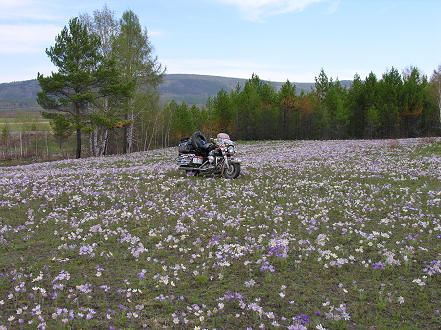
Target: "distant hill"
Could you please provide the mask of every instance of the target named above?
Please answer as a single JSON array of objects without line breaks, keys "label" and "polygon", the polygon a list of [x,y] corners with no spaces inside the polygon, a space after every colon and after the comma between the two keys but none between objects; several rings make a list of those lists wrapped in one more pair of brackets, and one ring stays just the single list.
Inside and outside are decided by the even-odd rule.
[{"label": "distant hill", "polygon": [[[248,79],[192,74],[169,74],[164,77],[163,83],[159,87],[162,102],[166,102],[174,99],[175,101],[180,102],[184,101],[189,104],[205,104],[209,96],[215,96],[222,88],[228,91],[235,88],[238,83],[242,87]],[[0,110],[12,110],[19,109],[27,111],[32,110],[41,110],[36,101],[36,95],[40,88],[37,80],[22,81],[0,84]],[[304,91],[306,92],[310,91],[314,84],[312,83],[295,83],[297,87],[298,92]],[[270,82],[278,91],[284,82]],[[342,81],[343,86],[350,86],[351,81]]]},{"label": "distant hill", "polygon": [[28,110],[33,109],[40,109],[40,108],[36,101],[36,96],[38,91],[41,91],[37,79],[34,80],[21,81],[17,82],[5,83],[0,84],[0,109],[24,109]]},{"label": "distant hill", "polygon": [[[165,76],[163,83],[159,86],[159,90],[164,101],[169,101],[173,99],[178,102],[184,101],[190,104],[205,104],[209,96],[215,96],[222,88],[229,91],[235,88],[238,83],[242,88],[248,79],[226,77],[205,75],[187,74],[170,74]],[[314,84],[312,83],[295,83],[299,93],[302,91],[309,92]],[[269,81],[270,84],[273,85],[276,90],[280,89],[284,82],[275,82]]]}]

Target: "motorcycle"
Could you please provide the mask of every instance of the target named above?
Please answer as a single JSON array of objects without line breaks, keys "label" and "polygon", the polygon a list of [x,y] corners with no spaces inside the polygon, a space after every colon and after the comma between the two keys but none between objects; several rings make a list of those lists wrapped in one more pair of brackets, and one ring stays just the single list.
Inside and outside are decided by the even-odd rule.
[{"label": "motorcycle", "polygon": [[200,131],[196,131],[191,137],[182,140],[178,147],[178,169],[183,170],[189,175],[221,175],[227,179],[234,179],[238,177],[240,173],[241,160],[236,157],[236,150],[234,142],[230,138],[228,134],[224,133],[219,133],[216,138],[208,141]]}]

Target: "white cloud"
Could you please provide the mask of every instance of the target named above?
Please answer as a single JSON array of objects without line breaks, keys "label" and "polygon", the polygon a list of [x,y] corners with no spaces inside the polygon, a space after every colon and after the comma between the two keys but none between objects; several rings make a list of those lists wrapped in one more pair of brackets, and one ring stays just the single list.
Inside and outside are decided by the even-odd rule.
[{"label": "white cloud", "polygon": [[48,48],[55,43],[55,38],[63,28],[55,25],[25,24],[27,25],[0,25],[0,44],[2,45],[0,48],[0,54],[34,53],[38,52],[43,53],[46,48]]},{"label": "white cloud", "polygon": [[322,2],[328,0],[218,0],[224,3],[238,7],[241,12],[247,20],[256,21],[260,21],[265,17],[278,15],[290,12],[299,12],[303,10],[308,6],[314,3]]},{"label": "white cloud", "polygon": [[32,0],[2,0],[0,3],[0,10],[4,10],[14,8],[18,8],[27,6],[36,2]]},{"label": "white cloud", "polygon": [[151,37],[161,37],[165,35],[165,32],[161,30],[147,30],[148,36]]},{"label": "white cloud", "polygon": [[332,1],[328,10],[328,15],[332,15],[333,14],[337,11],[340,5],[341,1],[342,0],[336,0]]},{"label": "white cloud", "polygon": [[48,7],[50,3],[39,0],[0,0],[0,19],[7,20],[25,19],[29,19],[41,21],[46,20],[53,20],[57,18],[55,15],[51,14],[51,8],[53,4]]}]

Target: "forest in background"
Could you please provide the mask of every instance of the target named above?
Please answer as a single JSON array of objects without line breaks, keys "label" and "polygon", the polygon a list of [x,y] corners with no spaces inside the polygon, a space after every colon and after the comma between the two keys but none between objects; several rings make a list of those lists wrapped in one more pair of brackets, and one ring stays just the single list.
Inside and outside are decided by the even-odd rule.
[{"label": "forest in background", "polygon": [[203,127],[207,132],[226,131],[237,139],[248,140],[271,139],[353,139],[398,138],[432,136],[440,134],[440,95],[441,67],[434,72],[430,80],[415,67],[408,67],[402,74],[395,68],[390,69],[379,78],[371,72],[363,81],[359,75],[355,75],[352,85],[345,88],[339,81],[328,78],[323,69],[315,79],[315,85],[310,92],[297,93],[295,85],[287,81],[277,93],[270,84],[260,80],[257,74],[247,81],[243,88],[239,86],[229,92],[223,90],[219,91],[216,97],[210,98],[205,109],[190,108],[184,104],[179,105],[172,102],[166,108],[176,117],[174,133],[176,137],[189,135],[193,129]]},{"label": "forest in background", "polygon": [[[279,139],[359,139],[421,137],[440,135],[441,87],[441,66],[428,78],[415,67],[408,67],[401,73],[394,67],[379,77],[372,73],[363,79],[357,74],[351,83],[328,77],[323,69],[315,79],[315,83],[308,91],[288,81],[278,86],[262,80],[256,75],[230,89],[222,88],[203,105],[190,104],[173,100],[165,104],[159,100],[166,70],[154,55],[146,28],[141,27],[137,15],[128,9],[118,21],[108,7],[90,14],[84,14],[71,20],[58,36],[54,45],[46,49],[46,53],[59,70],[50,76],[37,75],[40,89],[36,102],[44,109],[43,116],[49,122],[52,134],[32,132],[32,149],[37,157],[49,156],[52,142],[57,144],[64,157],[75,150],[76,157],[126,153],[173,146],[196,130],[201,130],[211,137],[221,131],[230,134],[233,139],[246,140]],[[5,159],[24,156],[23,138],[27,132],[12,132],[9,125],[3,125],[0,138],[1,145],[0,156]],[[45,152],[38,152],[40,145],[44,145]],[[40,135],[44,142],[39,141]]]}]

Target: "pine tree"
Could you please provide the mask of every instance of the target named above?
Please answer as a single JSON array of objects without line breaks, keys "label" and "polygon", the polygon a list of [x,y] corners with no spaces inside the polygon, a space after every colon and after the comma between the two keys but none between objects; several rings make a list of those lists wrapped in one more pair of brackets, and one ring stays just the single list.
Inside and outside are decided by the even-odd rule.
[{"label": "pine tree", "polygon": [[88,113],[88,106],[96,101],[97,95],[114,94],[114,88],[118,83],[114,80],[116,72],[111,62],[107,62],[99,52],[100,41],[97,35],[89,32],[85,24],[82,24],[78,18],[73,18],[56,38],[55,45],[45,50],[53,64],[58,68],[58,72],[54,72],[49,76],[45,77],[38,72],[38,80],[42,91],[38,93],[37,100],[43,109],[51,111],[42,113],[46,118],[53,119],[63,116],[65,120],[64,125],[69,122],[70,128],[76,131],[76,157],[81,159],[81,131],[87,124],[89,120]]},{"label": "pine tree", "polygon": [[287,139],[289,137],[290,119],[292,112],[296,110],[296,88],[295,84],[291,84],[288,79],[282,86],[278,94],[279,112],[279,126],[278,137],[283,139]]},{"label": "pine tree", "polygon": [[400,113],[402,122],[402,135],[405,137],[414,137],[420,134],[420,126],[419,128],[421,114],[423,110],[425,89],[428,84],[426,77],[420,73],[416,67],[410,67],[403,74],[403,108]]}]

